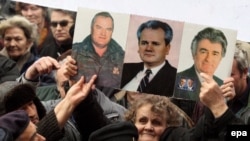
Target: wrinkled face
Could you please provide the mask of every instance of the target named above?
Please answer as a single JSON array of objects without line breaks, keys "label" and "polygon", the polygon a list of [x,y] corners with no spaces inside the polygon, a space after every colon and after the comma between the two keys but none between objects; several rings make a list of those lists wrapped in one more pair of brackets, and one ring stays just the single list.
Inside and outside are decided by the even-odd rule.
[{"label": "wrinkled face", "polygon": [[107,47],[107,46],[110,41],[112,37],[113,30],[113,26],[112,19],[108,17],[101,16],[97,16],[94,22],[93,26],[91,30],[91,36],[94,47],[102,48]]},{"label": "wrinkled face", "polygon": [[4,36],[4,45],[6,48],[7,52],[10,57],[11,58],[15,60],[16,59],[25,54],[31,45],[31,42],[27,40],[27,39],[22,29],[21,29],[17,27],[13,27],[6,30]]},{"label": "wrinkled face", "polygon": [[45,141],[46,139],[44,137],[37,133],[36,126],[30,121],[29,125],[28,125],[24,131],[17,139],[17,140],[24,141]]},{"label": "wrinkled face", "polygon": [[199,73],[201,72],[206,73],[212,76],[214,73],[222,58],[222,45],[219,43],[213,43],[211,42],[207,39],[203,39],[198,43],[196,53],[194,57],[193,55],[194,63],[196,68]]},{"label": "wrinkled face", "polygon": [[135,126],[137,127],[139,136],[138,141],[159,141],[160,137],[164,131],[167,127],[166,120],[166,113],[158,114],[155,113],[151,111],[152,104],[147,104],[137,109],[135,121]]},{"label": "wrinkled face", "polygon": [[21,8],[21,14],[26,18],[32,23],[37,24],[37,25],[43,23],[41,22],[45,22],[44,21],[43,9],[40,7],[35,5],[29,4],[30,5],[26,5],[22,10]]},{"label": "wrinkled face", "polygon": [[51,29],[53,36],[59,44],[62,44],[66,42],[66,43],[72,40],[72,37],[70,36],[70,32],[69,32],[71,27],[74,23],[74,19],[71,18],[70,15],[68,15],[58,11],[52,11],[51,16]]},{"label": "wrinkled face", "polygon": [[142,31],[139,43],[139,48],[138,52],[142,61],[148,66],[154,67],[159,65],[163,63],[165,60],[166,55],[168,55],[170,49],[170,45],[166,45],[165,43],[164,36],[165,38],[164,31],[160,28],[156,29],[145,29]]},{"label": "wrinkled face", "polygon": [[247,75],[247,69],[241,76],[239,69],[237,67],[237,63],[235,59],[233,62],[232,70],[231,75],[231,77],[235,78],[234,79],[234,86],[236,94],[237,95],[241,94],[243,93],[245,89],[244,86],[248,85],[246,83],[248,82],[246,81]]},{"label": "wrinkled face", "polygon": [[20,108],[18,109],[26,111],[29,117],[32,122],[32,123],[37,124],[39,122],[39,118],[36,106],[33,101],[30,101],[30,102],[24,105]]}]

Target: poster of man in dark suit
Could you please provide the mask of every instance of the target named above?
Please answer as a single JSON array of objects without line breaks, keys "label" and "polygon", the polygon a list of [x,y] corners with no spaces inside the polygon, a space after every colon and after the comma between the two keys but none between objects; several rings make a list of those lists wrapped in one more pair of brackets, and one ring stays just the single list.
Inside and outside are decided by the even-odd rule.
[{"label": "poster of man in dark suit", "polygon": [[[180,22],[155,19],[133,15],[130,20],[130,29],[133,28],[135,32],[129,32],[137,36],[132,39],[128,38],[127,43],[125,61],[123,68],[121,87],[123,89],[131,91],[136,91],[144,93],[148,93],[166,96],[173,96],[173,91],[176,73],[176,65],[178,62],[178,57],[181,33],[182,33],[183,23]],[[149,82],[143,90],[139,90],[141,82],[146,74],[144,73],[147,69],[151,70],[148,80]],[[138,56],[139,53],[139,59],[136,61],[126,60],[126,58],[133,58],[134,56]],[[135,40],[137,38],[136,44],[129,44],[131,40]],[[136,22],[138,26],[137,26],[132,22]],[[141,18],[141,21],[138,20]]]}]

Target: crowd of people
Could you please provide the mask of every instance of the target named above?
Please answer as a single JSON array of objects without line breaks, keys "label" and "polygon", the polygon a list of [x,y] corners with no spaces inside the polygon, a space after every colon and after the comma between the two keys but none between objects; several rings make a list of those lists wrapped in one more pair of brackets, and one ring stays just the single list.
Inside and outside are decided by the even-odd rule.
[{"label": "crowd of people", "polygon": [[[210,27],[202,29],[194,38],[191,47],[194,64],[187,70],[177,73],[177,68],[173,67],[166,58],[170,51],[173,37],[173,29],[168,23],[158,20],[149,20],[142,23],[137,29],[138,51],[141,61],[137,63],[123,63],[125,52],[121,46],[112,38],[114,27],[114,20],[110,12],[99,12],[93,18],[91,24],[91,33],[81,42],[73,44],[73,39],[76,16],[76,12],[59,9],[48,8],[37,5],[19,2],[15,2],[14,14],[3,15],[0,24],[0,31],[2,47],[0,51],[0,140],[7,141],[45,140],[50,141],[109,141],[113,140],[128,141],[143,141],[147,140],[154,141],[189,141],[214,140],[223,141],[229,136],[228,125],[250,125],[250,96],[249,57],[248,52],[236,45],[232,67],[231,76],[223,80],[214,75],[215,70],[226,53],[227,47],[227,39],[221,30]],[[86,71],[89,75],[81,75],[79,71]]]}]

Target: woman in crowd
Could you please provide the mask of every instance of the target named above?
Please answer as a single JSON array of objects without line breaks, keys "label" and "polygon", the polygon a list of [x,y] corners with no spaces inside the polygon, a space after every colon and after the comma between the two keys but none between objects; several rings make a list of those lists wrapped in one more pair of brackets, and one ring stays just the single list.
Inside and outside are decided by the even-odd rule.
[{"label": "woman in crowd", "polygon": [[[240,119],[236,118],[234,114],[229,109],[225,102],[224,97],[220,88],[216,82],[209,76],[205,74],[200,74],[204,78],[204,82],[202,84],[200,96],[200,101],[207,107],[203,116],[199,121],[194,128],[190,129],[184,128],[181,124],[180,115],[177,108],[174,104],[170,102],[169,98],[155,95],[145,94],[142,96],[131,105],[128,111],[125,116],[126,121],[129,121],[133,123],[132,125],[122,126],[118,125],[125,123],[120,123],[115,126],[112,124],[106,126],[94,132],[90,136],[90,141],[111,140],[120,136],[119,139],[121,141],[126,138],[126,141],[132,141],[138,137],[138,141],[146,141],[144,140],[153,141],[190,141],[213,140],[217,140],[221,141],[225,140],[226,136],[226,131],[227,125],[232,124],[244,124]],[[133,125],[138,129],[138,135],[130,132],[134,129]],[[115,131],[113,132],[107,133],[107,129],[109,131]]]},{"label": "woman in crowd", "polygon": [[39,55],[41,51],[46,44],[53,42],[53,37],[50,28],[50,20],[49,20],[47,8],[42,6],[31,4],[19,2],[17,2],[17,9],[18,13],[19,13],[27,19],[32,23],[36,24],[37,26],[38,35],[37,40],[37,51]]},{"label": "woman in crowd", "polygon": [[[30,66],[39,58],[35,54],[31,52],[31,47],[32,49],[35,45],[37,35],[37,31],[36,26],[28,21],[27,19],[21,16],[14,16],[0,23],[0,35],[1,35],[3,39],[4,47],[0,52],[2,55],[15,61],[18,69],[19,69],[20,73],[21,74],[25,72],[29,66]],[[53,77],[49,75],[45,75],[41,77],[41,81],[42,81],[41,85],[45,85],[49,83],[55,83],[55,81]]]},{"label": "woman in crowd", "polygon": [[26,19],[24,17],[18,16],[14,16],[0,23],[0,33],[3,39],[4,47],[1,51],[0,54],[1,54],[9,58],[10,58],[16,62],[20,73],[22,73],[36,60],[36,56],[30,52],[31,47],[33,46],[37,36],[36,27]]}]

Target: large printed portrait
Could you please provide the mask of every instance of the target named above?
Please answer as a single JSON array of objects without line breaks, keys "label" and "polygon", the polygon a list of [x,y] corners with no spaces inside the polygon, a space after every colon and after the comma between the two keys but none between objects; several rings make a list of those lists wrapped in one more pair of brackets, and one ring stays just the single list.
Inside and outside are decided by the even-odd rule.
[{"label": "large printed portrait", "polygon": [[199,100],[199,95],[202,79],[203,78],[198,74],[202,72],[210,75],[219,85],[223,84],[223,79],[231,75],[232,64],[235,47],[237,32],[234,30],[220,28],[194,24],[189,23],[185,23],[183,35],[181,43],[181,48],[179,61],[176,80],[174,96],[176,97],[194,100]]},{"label": "large printed portrait", "polygon": [[85,75],[87,82],[92,75],[97,74],[97,78],[96,83],[97,86],[102,86],[115,88],[119,88],[121,79],[122,69],[125,52],[125,48],[128,28],[129,19],[129,15],[125,14],[116,13],[105,11],[97,10],[82,8],[78,8],[76,21],[75,28],[73,44],[72,49],[72,54],[73,58],[77,61],[78,70],[78,74],[73,78],[78,80],[80,76]]},{"label": "large printed portrait", "polygon": [[[137,88],[141,80],[139,75],[145,68],[145,64],[151,63],[152,64],[157,64],[154,62],[161,62],[156,65],[152,65],[151,68],[159,68],[154,73],[154,77],[145,88],[149,90],[142,91],[145,93],[150,93],[162,95],[172,95],[173,87],[175,79],[177,65],[178,65],[180,46],[182,35],[183,26],[183,22],[173,21],[169,20],[150,17],[135,15],[131,15],[129,26],[127,42],[125,54],[123,72],[121,85],[121,89],[132,91],[137,91]],[[161,45],[165,46],[162,48],[170,48],[166,54],[164,50],[160,51]],[[138,33],[138,29],[144,25],[148,26],[140,32],[142,33]],[[141,42],[145,42],[149,46],[143,51],[143,46]],[[167,44],[167,36],[171,36],[172,40]],[[148,61],[143,59],[143,55],[148,54]],[[169,33],[169,26],[172,30],[172,35],[168,35]],[[149,31],[146,36],[144,36],[144,31],[148,31]],[[142,39],[148,35],[147,39]],[[149,57],[149,55],[150,54],[153,56]]]}]

